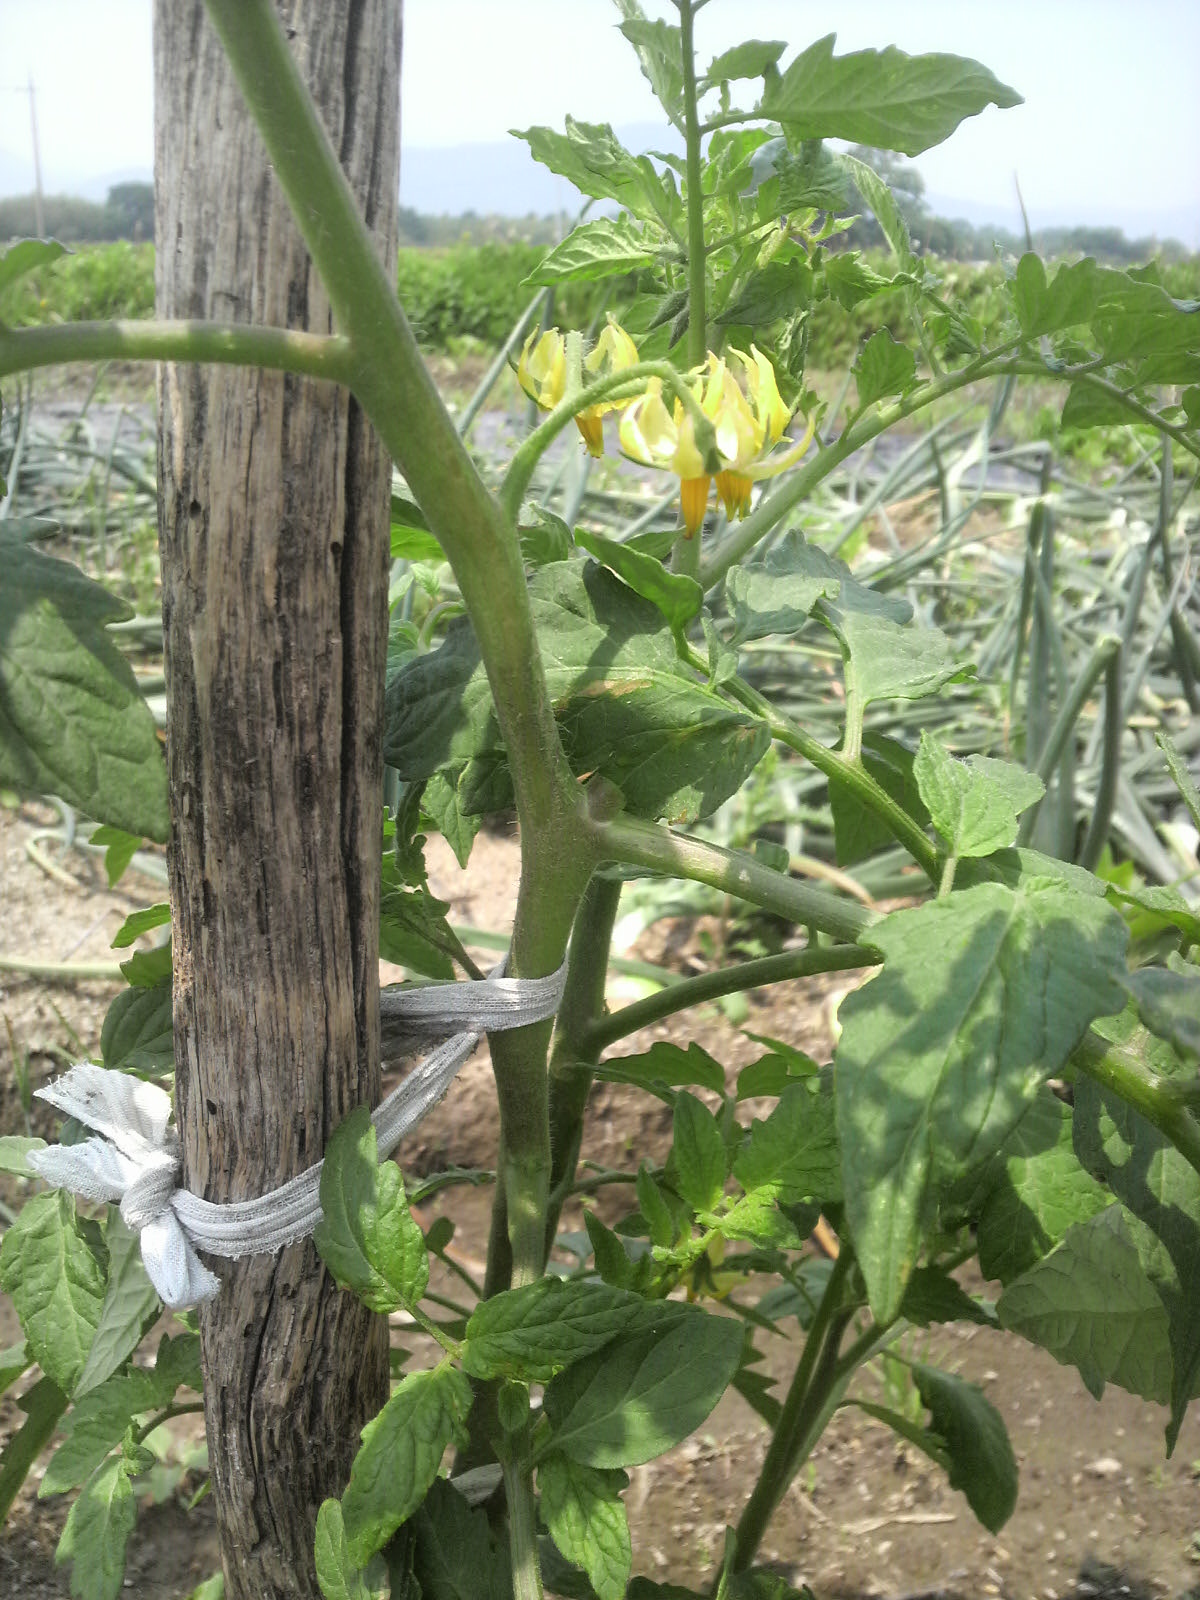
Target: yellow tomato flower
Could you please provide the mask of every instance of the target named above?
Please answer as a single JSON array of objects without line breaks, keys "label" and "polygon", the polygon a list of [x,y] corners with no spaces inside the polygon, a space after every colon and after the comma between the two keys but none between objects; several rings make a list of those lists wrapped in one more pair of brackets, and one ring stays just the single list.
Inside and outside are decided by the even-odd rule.
[{"label": "yellow tomato flower", "polygon": [[[566,339],[555,327],[540,334],[536,329],[526,341],[517,369],[518,382],[523,390],[543,410],[551,411],[564,399],[567,383]],[[638,352],[633,340],[610,315],[593,349],[584,357],[582,377],[585,383],[617,374],[638,362]],[[595,458],[603,455],[603,414],[618,407],[624,401],[604,401],[580,410],[575,419],[589,451]]]},{"label": "yellow tomato flower", "polygon": [[[595,346],[582,362],[589,382],[615,375],[637,363],[638,353],[634,342],[610,314]],[[604,413],[616,409],[626,402],[609,400],[587,407],[576,416],[576,421],[590,454],[597,459],[603,455],[603,428],[601,419]]]},{"label": "yellow tomato flower", "polygon": [[[746,515],[754,482],[780,473],[804,455],[813,437],[813,423],[797,446],[775,451],[791,417],[780,396],[771,362],[753,345],[749,356],[735,350],[730,355],[742,372],[741,384],[725,360],[710,353],[706,365],[689,375],[689,385],[702,410],[714,425],[717,451],[724,465],[714,477],[718,495],[729,517]],[[662,398],[661,383],[651,380],[646,393],[628,406],[620,423],[620,438],[626,453],[636,460],[673,471],[681,479],[681,506],[685,529],[691,537],[703,524],[712,480],[696,447],[692,415],[678,398],[670,411]]]}]

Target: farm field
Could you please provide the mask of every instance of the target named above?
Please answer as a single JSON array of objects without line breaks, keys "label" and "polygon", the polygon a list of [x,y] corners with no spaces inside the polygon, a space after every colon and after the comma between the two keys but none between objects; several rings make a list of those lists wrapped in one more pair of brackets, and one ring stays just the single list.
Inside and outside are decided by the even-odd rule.
[{"label": "farm field", "polygon": [[[981,1385],[1004,1413],[1022,1472],[1017,1512],[999,1536],[986,1534],[940,1471],[863,1413],[843,1412],[834,1422],[773,1523],[762,1555],[782,1574],[831,1600],[926,1595],[1040,1600],[1091,1595],[1181,1599],[1199,1589],[1198,1432],[1193,1414],[1169,1463],[1162,1456],[1163,1413],[1112,1387],[1097,1406],[1074,1371],[1002,1331],[963,1327],[908,1334],[907,1355],[935,1361]],[[135,383],[87,397],[77,383],[39,385],[26,433],[25,505],[61,519],[63,530],[45,547],[62,551],[127,596],[139,615],[153,619],[159,600],[151,505],[150,413]],[[110,891],[96,851],[62,847],[60,814],[8,798],[0,815],[0,894],[6,911],[2,958],[113,966],[112,937],[129,912],[161,896],[161,879],[132,872]],[[712,1576],[731,1477],[751,1471],[765,1448],[764,1429],[744,1401],[731,1393],[694,1438],[633,1474],[626,1504],[645,1572],[660,1581],[701,1584]],[[50,1130],[51,1116],[34,1101],[27,1124],[24,1095],[76,1056],[96,1053],[103,1016],[120,983],[97,977],[63,984],[0,970],[1,1135]],[[211,1505],[183,1510],[203,1481],[202,1434],[194,1417],[175,1424],[155,1442],[162,1457],[130,1547],[128,1574],[146,1600],[174,1600],[217,1564]],[[832,1053],[835,1007],[850,984],[838,974],[799,981],[629,1037],[621,1053],[663,1040],[700,1043],[733,1077],[758,1054],[753,1035],[778,1039],[823,1061]],[[931,607],[946,625],[962,615],[960,571],[1003,585],[1015,568],[1039,465],[997,443],[961,545],[927,573]],[[852,540],[851,556],[862,565],[921,548],[943,525],[944,491],[933,465],[888,479],[921,436],[911,435],[840,486],[812,515],[843,528],[881,482],[887,489]],[[685,976],[706,970],[729,945],[754,952],[794,939],[796,929],[748,922],[712,895],[679,908],[629,889],[630,921],[620,956]],[[439,838],[430,844],[430,885],[456,924],[501,935],[511,922],[519,857],[511,822],[480,835],[466,875]],[[483,1053],[399,1152],[409,1182],[449,1167],[486,1167],[494,1147],[494,1098]],[[592,1089],[583,1159],[617,1166],[631,1150],[656,1163],[670,1150],[671,1112],[633,1088],[607,1082]],[[762,831],[823,857],[830,853],[826,822],[792,767],[780,767],[717,824],[717,837],[737,839]],[[1114,516],[1106,495],[1149,515],[1155,499],[1119,461],[1099,469],[1063,469],[1081,519],[1072,557],[1112,571],[1129,517]],[[36,1471],[11,1517],[0,1558],[6,1591],[37,1599],[69,1593],[52,1562],[63,1503],[36,1499]],[[580,483],[583,455],[572,442],[547,470],[595,527],[653,488],[644,471],[610,458]],[[486,1185],[456,1198],[453,1253],[471,1272],[482,1272],[492,1191]],[[1001,751],[1009,734],[986,684],[943,713],[982,750]],[[475,427],[484,461],[524,426],[498,394]],[[439,369],[451,402],[464,405],[486,359],[458,356]],[[153,628],[126,641],[152,704],[159,690]],[[1186,733],[1186,709],[1147,687],[1142,717]],[[821,665],[766,654],[762,680],[795,679],[795,694]],[[654,988],[647,977],[612,971],[608,997],[615,1008]],[[872,1373],[878,1395],[905,1395],[902,1367]],[[622,1214],[619,1191],[598,1192],[596,1213],[611,1224]],[[0,1441],[22,1421],[11,1394],[0,1401]],[[0,1299],[0,1349],[18,1335],[10,1308]],[[906,891],[895,871],[873,891],[891,904]],[[982,400],[955,425],[972,437],[987,409]],[[584,1237],[577,1203],[562,1218],[567,1240]],[[783,1344],[766,1352],[765,1371],[786,1377]],[[966,1273],[968,1291],[994,1297],[998,1288]],[[20,1203],[20,1180],[3,1178],[5,1204]],[[429,605],[438,587],[418,562],[417,570]],[[427,1228],[440,1212],[436,1199],[419,1214]],[[960,496],[971,492],[967,470],[956,476]],[[1131,812],[1129,838],[1146,843]],[[384,983],[404,972],[384,962]]]},{"label": "farm field", "polygon": [[[1179,1600],[1200,1591],[1197,1492],[1200,1422],[1191,1415],[1171,1463],[1162,1458],[1163,1413],[1112,1387],[1096,1405],[1074,1371],[1002,1331],[959,1328],[911,1336],[912,1352],[978,1382],[1003,1410],[1022,1470],[1017,1512],[999,1536],[988,1536],[938,1470],[871,1419],[847,1412],[835,1421],[773,1524],[765,1555],[783,1575],[810,1583],[823,1600],[890,1600],[917,1595],[959,1600],[995,1595],[1008,1599]],[[628,1503],[633,1534],[651,1577],[687,1584],[711,1578],[731,1479],[751,1471],[765,1447],[764,1429],[739,1396],[729,1395],[693,1439],[633,1474]],[[54,859],[74,885],[47,878],[24,848],[54,813],[27,808],[0,810],[0,880],[8,933],[2,954],[47,961],[112,962],[109,940],[131,908],[155,895],[154,883],[130,874],[119,893],[108,890],[99,862],[73,852]],[[164,1431],[157,1445],[165,1461],[149,1485],[158,1502],[142,1511],[130,1548],[128,1574],[141,1600],[175,1600],[217,1566],[217,1549],[210,1502],[183,1510],[203,1480],[202,1433],[193,1418]],[[12,1073],[11,1040],[16,1042],[34,1087],[76,1052],[96,1050],[103,1014],[119,984],[98,982],[47,985],[0,972],[0,1009],[13,1030],[1,1043],[3,1092],[0,1135],[26,1126]],[[399,1159],[409,1180],[455,1165],[487,1165],[494,1147],[493,1096],[485,1055],[480,1051],[442,1105],[401,1148]],[[457,922],[495,930],[507,927],[515,900],[517,852],[511,835],[483,835],[467,878],[444,847],[431,851],[431,882]],[[31,1600],[66,1600],[70,1585],[51,1560],[64,1514],[62,1502],[36,1499],[36,1473],[11,1516],[0,1551],[3,1592]],[[653,1161],[670,1143],[670,1114],[627,1086],[601,1085],[594,1090],[584,1157],[605,1164],[633,1145]],[[821,1056],[831,1048],[830,1006],[845,984],[818,977],[751,1003],[742,1026]],[[663,1037],[697,1041],[734,1074],[756,1054],[753,1042],[713,1006],[687,1028],[662,1026],[626,1041],[631,1050]],[[702,948],[716,920],[670,918],[651,927],[625,954],[689,971],[703,964]],[[454,1254],[472,1270],[482,1269],[491,1193],[486,1186],[455,1203]],[[615,972],[610,979],[611,1004],[627,1003],[637,986]],[[0,1441],[22,1420],[7,1395],[0,1402]],[[9,1306],[0,1299],[0,1348],[18,1333]],[[34,1102],[34,1128],[48,1130],[50,1116]],[[769,1371],[785,1375],[783,1349],[768,1358]],[[971,1292],[996,1293],[996,1286],[966,1279]],[[436,1200],[421,1212],[425,1227],[440,1213]],[[18,1198],[15,1180],[2,1180],[8,1203]],[[398,1325],[392,1338],[411,1347],[414,1339]],[[601,1207],[615,1221],[619,1206]]]},{"label": "farm field", "polygon": [[[907,52],[915,33],[879,49],[732,36],[745,7],[621,0],[610,40],[666,120],[646,154],[620,119],[540,125],[543,73],[493,73],[517,162],[557,195],[558,221],[398,207],[401,0],[343,8],[200,0],[154,7],[155,184],[114,183],[103,205],[59,196],[0,208],[0,1441],[0,1589],[47,1600],[751,1600],[1200,1600],[1200,272],[1185,208],[1155,206],[1153,234],[1052,220],[1044,184],[1114,133],[1167,157],[1177,93],[1146,116],[1025,71],[1050,59]],[[1019,227],[954,216],[912,163],[949,139],[1016,135],[1075,94],[1070,147],[1041,127]],[[1140,199],[1161,179],[1183,200],[1189,177],[1142,161]],[[969,209],[999,191],[972,158]],[[39,237],[11,237],[26,204]]]}]

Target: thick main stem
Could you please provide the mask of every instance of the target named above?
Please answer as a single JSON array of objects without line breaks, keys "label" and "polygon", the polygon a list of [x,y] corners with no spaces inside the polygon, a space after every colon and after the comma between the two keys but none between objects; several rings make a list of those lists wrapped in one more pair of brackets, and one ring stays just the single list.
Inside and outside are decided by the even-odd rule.
[{"label": "thick main stem", "polygon": [[[522,837],[522,872],[509,964],[513,976],[541,976],[558,966],[591,865],[577,792],[559,742],[529,602],[516,530],[478,474],[417,350],[406,318],[376,257],[327,135],[313,108],[272,8],[265,0],[205,0],[332,302],[337,321],[353,345],[351,385],[400,468],[447,554],[477,635],[513,780]],[[501,1164],[515,1276],[524,1280],[540,1270],[549,1149],[545,1062],[550,1027],[542,1025],[495,1036],[491,1046],[501,1108]]]}]

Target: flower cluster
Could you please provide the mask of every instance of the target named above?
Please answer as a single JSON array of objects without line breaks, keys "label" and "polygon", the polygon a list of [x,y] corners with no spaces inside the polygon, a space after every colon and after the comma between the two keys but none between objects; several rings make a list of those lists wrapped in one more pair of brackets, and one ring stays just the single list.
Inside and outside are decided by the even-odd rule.
[{"label": "flower cluster", "polygon": [[[713,484],[729,518],[746,516],[754,483],[778,475],[801,458],[813,440],[814,419],[798,443],[782,442],[792,414],[781,398],[771,361],[752,344],[749,355],[731,349],[729,360],[712,354],[683,380],[695,402],[694,409],[678,393],[666,396],[662,377],[649,376],[641,393],[631,400],[608,400],[580,409],[575,419],[592,456],[603,455],[602,414],[623,407],[618,433],[624,454],[639,463],[671,471],[680,478],[682,519],[689,537],[703,524]],[[563,401],[569,384],[567,342],[557,329],[529,335],[517,368],[520,386],[542,409],[552,410]],[[594,347],[582,360],[577,382],[585,384],[635,367],[639,356],[630,337],[611,317]],[[697,413],[711,423],[719,469],[697,439]]]}]

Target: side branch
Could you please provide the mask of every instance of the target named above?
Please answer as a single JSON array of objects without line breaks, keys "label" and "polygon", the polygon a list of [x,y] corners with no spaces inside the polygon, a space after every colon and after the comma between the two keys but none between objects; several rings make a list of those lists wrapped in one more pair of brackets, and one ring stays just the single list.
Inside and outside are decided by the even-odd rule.
[{"label": "side branch", "polygon": [[17,329],[0,326],[0,377],[53,365],[114,360],[190,362],[248,366],[284,371],[348,385],[352,369],[350,341],[340,336],[324,336],[300,331],[236,324],[225,325],[202,321],[117,321],[74,322]]},{"label": "side branch", "polygon": [[595,848],[604,859],[658,870],[673,876],[694,880],[852,944],[860,939],[878,918],[856,903],[843,900],[770,869],[751,856],[629,817],[619,816],[609,821],[593,823]]}]

